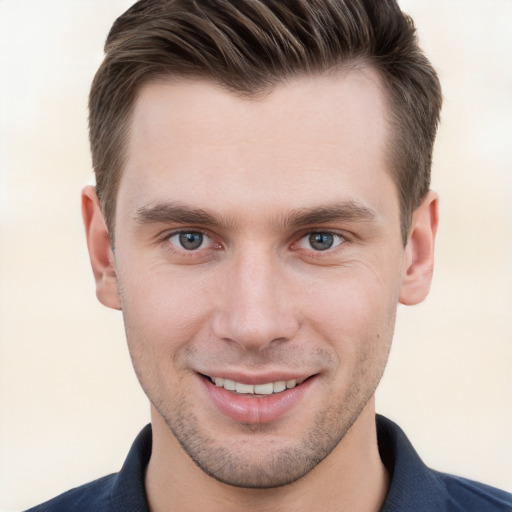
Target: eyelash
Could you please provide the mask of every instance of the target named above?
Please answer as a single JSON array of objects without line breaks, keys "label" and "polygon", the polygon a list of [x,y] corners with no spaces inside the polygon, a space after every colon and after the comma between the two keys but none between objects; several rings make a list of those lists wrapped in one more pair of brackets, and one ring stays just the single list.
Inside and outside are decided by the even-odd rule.
[{"label": "eyelash", "polygon": [[[161,241],[166,243],[169,250],[175,253],[187,254],[188,258],[201,255],[203,251],[208,249],[209,247],[200,247],[209,239],[209,246],[213,244],[215,249],[221,249],[222,245],[214,242],[212,236],[204,230],[200,229],[180,229],[180,230],[165,233],[161,238]],[[345,234],[330,230],[315,229],[311,229],[302,234],[291,246],[292,250],[304,249],[317,259],[330,254],[349,241]],[[332,245],[324,249],[320,249],[316,250],[311,247],[300,247],[300,243],[308,243],[307,239],[309,238],[309,243],[311,246],[311,237],[314,235],[320,235],[333,237],[335,239]],[[170,239],[184,235],[191,235],[193,234],[201,235],[203,238],[199,247],[190,249],[186,249],[178,240],[174,244]]]},{"label": "eyelash", "polygon": [[311,251],[317,256],[321,256],[322,253],[326,254],[330,253],[340,246],[347,242],[347,238],[343,235],[339,233],[333,231],[327,230],[311,230],[301,236],[298,241],[293,245],[298,245],[304,242],[309,244],[311,246],[313,243],[312,237],[315,235],[324,237],[328,236],[333,238],[332,244],[328,247],[324,249],[319,249],[307,248],[305,249]]},{"label": "eyelash", "polygon": [[[175,254],[185,254],[189,257],[199,257],[208,247],[205,248],[201,247],[205,242],[209,240],[209,245],[214,244],[217,249],[221,248],[221,244],[215,244],[212,237],[205,231],[201,229],[182,229],[177,231],[167,232],[161,237],[160,242],[165,243],[168,250]],[[187,249],[180,244],[178,240],[174,244],[171,239],[183,235],[190,235],[194,234],[201,235],[203,238],[199,247],[195,249]]]}]

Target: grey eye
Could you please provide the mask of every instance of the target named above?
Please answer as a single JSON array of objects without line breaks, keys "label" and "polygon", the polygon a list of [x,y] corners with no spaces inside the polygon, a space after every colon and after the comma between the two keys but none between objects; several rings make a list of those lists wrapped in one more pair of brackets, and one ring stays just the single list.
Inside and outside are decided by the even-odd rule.
[{"label": "grey eye", "polygon": [[179,233],[179,240],[180,244],[184,249],[189,250],[195,250],[202,246],[203,240],[203,234],[198,232],[191,232],[189,233]]},{"label": "grey eye", "polygon": [[180,249],[184,249],[188,251],[193,251],[201,248],[204,244],[208,242],[208,237],[203,234],[204,233],[191,231],[192,232],[182,232],[176,233],[169,237],[169,242],[176,246]]},{"label": "grey eye", "polygon": [[337,247],[345,242],[345,240],[342,235],[330,232],[317,231],[307,234],[298,241],[297,246],[302,249],[317,251],[326,251]]},{"label": "grey eye", "polygon": [[318,233],[313,233],[309,235],[309,243],[312,248],[319,251],[323,251],[328,249],[332,247],[334,243],[335,239],[333,233],[322,233],[316,232]]}]

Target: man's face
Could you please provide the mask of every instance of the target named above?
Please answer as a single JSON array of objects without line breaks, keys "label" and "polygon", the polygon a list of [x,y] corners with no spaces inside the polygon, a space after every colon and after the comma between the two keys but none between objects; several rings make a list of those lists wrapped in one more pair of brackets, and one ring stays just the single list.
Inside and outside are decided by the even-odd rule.
[{"label": "man's face", "polygon": [[115,266],[130,353],[140,381],[153,406],[185,450],[204,471],[219,480],[236,486],[259,487],[282,485],[302,477],[335,449],[361,413],[372,407],[372,397],[383,372],[391,342],[404,264],[397,192],[384,162],[388,135],[386,96],[376,73],[367,69],[327,77],[299,78],[277,87],[265,98],[245,100],[206,83],[190,81],[146,84],[136,103],[117,202]]}]

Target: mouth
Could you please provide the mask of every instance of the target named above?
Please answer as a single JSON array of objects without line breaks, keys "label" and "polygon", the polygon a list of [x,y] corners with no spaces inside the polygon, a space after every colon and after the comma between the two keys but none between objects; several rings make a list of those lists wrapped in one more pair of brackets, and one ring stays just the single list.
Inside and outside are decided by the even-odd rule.
[{"label": "mouth", "polygon": [[243,395],[265,396],[282,393],[287,390],[292,389],[302,384],[307,378],[274,381],[260,384],[249,384],[238,382],[227,378],[202,375],[217,387]]},{"label": "mouth", "polygon": [[306,376],[280,375],[270,376],[246,376],[243,382],[235,380],[236,376],[232,375],[220,377],[215,375],[207,375],[200,373],[199,375],[204,384],[204,390],[211,401],[221,413],[238,423],[251,424],[268,423],[279,419],[290,413],[299,404],[303,397],[314,384],[315,378],[318,374]]}]

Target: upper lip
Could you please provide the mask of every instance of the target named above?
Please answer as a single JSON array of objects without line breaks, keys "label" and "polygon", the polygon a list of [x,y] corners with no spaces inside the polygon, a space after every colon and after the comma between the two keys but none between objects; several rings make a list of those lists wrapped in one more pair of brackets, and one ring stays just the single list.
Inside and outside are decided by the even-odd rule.
[{"label": "upper lip", "polygon": [[207,371],[198,372],[207,377],[214,378],[222,378],[231,380],[239,383],[253,385],[263,384],[273,382],[296,380],[297,382],[301,382],[316,374],[313,373],[308,373],[288,371],[276,371],[261,373],[253,373],[237,371],[223,370],[207,370]]}]

